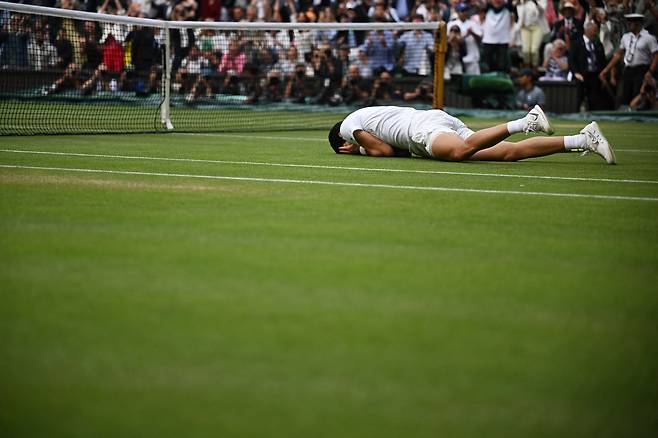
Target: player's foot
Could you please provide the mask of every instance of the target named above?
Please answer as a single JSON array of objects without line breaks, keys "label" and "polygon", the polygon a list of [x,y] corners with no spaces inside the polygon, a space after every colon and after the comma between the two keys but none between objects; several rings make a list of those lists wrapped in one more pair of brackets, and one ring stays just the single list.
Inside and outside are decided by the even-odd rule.
[{"label": "player's foot", "polygon": [[531,132],[543,132],[549,135],[553,135],[554,131],[547,117],[539,105],[535,105],[535,106],[526,116],[526,124],[523,131],[527,134]]},{"label": "player's foot", "polygon": [[594,153],[599,155],[605,159],[608,164],[616,164],[616,159],[612,148],[608,141],[602,133],[597,123],[595,122],[591,122],[579,132],[586,136],[587,145],[585,149],[585,154],[590,153]]}]

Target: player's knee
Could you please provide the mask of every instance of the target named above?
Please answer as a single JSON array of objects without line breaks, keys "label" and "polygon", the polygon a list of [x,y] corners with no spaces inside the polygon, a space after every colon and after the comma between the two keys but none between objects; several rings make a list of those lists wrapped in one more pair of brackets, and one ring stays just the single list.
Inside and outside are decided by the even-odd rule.
[{"label": "player's knee", "polygon": [[436,158],[447,161],[462,161],[466,159],[470,156],[470,149],[462,139],[456,135],[450,134],[444,134],[437,136],[433,143],[433,153]]},{"label": "player's knee", "polygon": [[510,162],[517,161],[522,158],[519,152],[520,151],[515,148],[507,148],[504,152],[502,157],[503,161]]},{"label": "player's knee", "polygon": [[448,155],[446,159],[449,161],[457,162],[466,160],[470,155],[469,151],[465,148],[463,147],[459,147],[461,148],[456,148],[451,150]]}]

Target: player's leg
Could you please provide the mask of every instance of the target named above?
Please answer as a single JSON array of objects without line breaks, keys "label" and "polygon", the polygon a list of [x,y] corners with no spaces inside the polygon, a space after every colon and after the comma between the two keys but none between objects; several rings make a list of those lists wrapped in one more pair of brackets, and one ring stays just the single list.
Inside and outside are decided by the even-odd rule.
[{"label": "player's leg", "polygon": [[471,160],[488,161],[516,161],[527,158],[531,158],[544,156],[566,151],[564,143],[564,137],[552,137],[538,136],[517,142],[503,141],[492,147],[478,151],[470,157]]},{"label": "player's leg", "polygon": [[562,152],[583,151],[600,155],[609,164],[615,164],[616,160],[613,149],[601,131],[597,123],[592,122],[575,135],[560,137],[551,137],[541,136],[530,138],[517,142],[503,141],[492,147],[481,150],[473,154],[470,159],[485,161],[515,161],[527,158],[539,157]]},{"label": "player's leg", "polygon": [[431,141],[432,156],[437,159],[449,161],[461,161],[467,159],[477,152],[495,146],[512,134],[520,132],[545,132],[552,135],[553,130],[547,118],[539,106],[535,106],[526,116],[520,119],[501,124],[474,132],[469,129],[458,119],[451,117],[454,133],[438,133]]}]

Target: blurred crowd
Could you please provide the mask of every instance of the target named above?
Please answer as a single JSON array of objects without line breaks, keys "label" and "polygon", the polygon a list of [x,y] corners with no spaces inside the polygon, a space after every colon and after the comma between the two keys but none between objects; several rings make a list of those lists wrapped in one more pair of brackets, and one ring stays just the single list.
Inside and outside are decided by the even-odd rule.
[{"label": "blurred crowd", "polygon": [[[658,6],[655,0],[407,0],[28,0],[22,3],[120,15],[181,21],[270,22],[448,22],[448,35],[444,78],[458,81],[462,76],[499,72],[515,77],[518,88],[516,103],[519,109],[544,103],[543,81],[576,83],[582,109],[597,110],[619,108],[656,109],[656,71],[658,67]],[[434,60],[434,38],[431,31],[218,31],[204,29],[171,31],[172,89],[190,102],[219,94],[246,96],[247,102],[356,103],[373,104],[394,101],[431,101]],[[0,16],[0,68],[60,71],[59,77],[43,89],[44,94],[54,94],[71,88],[85,92],[129,90],[145,94],[156,92],[162,79],[163,37],[160,29],[2,12]]]}]

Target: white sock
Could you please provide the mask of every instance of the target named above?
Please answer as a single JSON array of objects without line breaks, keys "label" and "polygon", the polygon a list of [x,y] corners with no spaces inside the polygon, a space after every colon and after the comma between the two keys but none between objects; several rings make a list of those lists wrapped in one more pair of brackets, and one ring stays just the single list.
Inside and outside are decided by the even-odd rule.
[{"label": "white sock", "polygon": [[524,116],[523,118],[516,120],[507,122],[507,126],[508,132],[511,134],[519,133],[524,131],[526,124],[526,119]]},{"label": "white sock", "polygon": [[568,151],[576,149],[585,149],[587,145],[586,136],[583,134],[576,134],[578,135],[564,136],[564,145],[566,150]]}]

